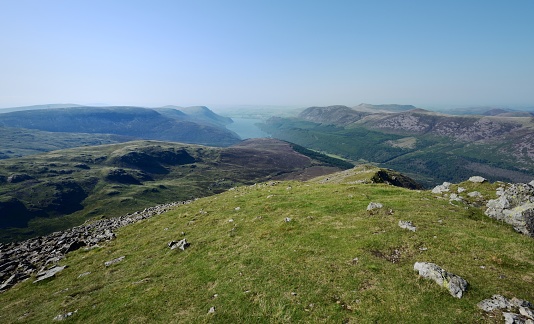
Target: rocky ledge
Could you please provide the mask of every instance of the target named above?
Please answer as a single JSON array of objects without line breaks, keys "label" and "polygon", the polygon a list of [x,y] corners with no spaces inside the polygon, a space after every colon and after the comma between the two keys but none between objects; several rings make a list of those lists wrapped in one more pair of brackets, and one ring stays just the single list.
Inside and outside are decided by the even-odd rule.
[{"label": "rocky ledge", "polygon": [[83,247],[89,248],[96,245],[100,242],[113,239],[115,235],[113,230],[168,211],[178,206],[190,203],[192,201],[183,201],[155,206],[130,214],[115,218],[99,220],[63,231],[55,232],[49,235],[30,239],[26,241],[0,244],[0,293],[18,283],[29,278],[34,274],[42,274],[47,278],[54,275],[58,270],[57,264],[67,253]]}]

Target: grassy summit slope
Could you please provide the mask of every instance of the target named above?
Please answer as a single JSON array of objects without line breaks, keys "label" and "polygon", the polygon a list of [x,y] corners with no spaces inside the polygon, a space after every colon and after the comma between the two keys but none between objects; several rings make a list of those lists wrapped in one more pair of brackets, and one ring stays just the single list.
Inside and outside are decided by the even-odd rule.
[{"label": "grassy summit slope", "polygon": [[[478,309],[475,304],[495,294],[534,301],[534,239],[515,233],[510,227],[487,218],[480,209],[439,199],[428,191],[414,191],[382,184],[367,184],[374,172],[364,168],[307,182],[273,182],[241,187],[179,207],[174,210],[119,230],[116,239],[98,248],[70,253],[60,264],[69,266],[53,279],[34,284],[29,280],[0,295],[0,322],[49,322],[60,313],[75,312],[69,319],[79,322],[129,322],[136,323],[159,322],[173,323],[206,322],[230,323],[245,322],[323,322],[484,323],[496,320]],[[413,267],[415,261],[433,262],[467,280],[471,286],[463,299],[453,298],[448,292],[431,281],[419,278]],[[479,191],[489,198],[496,185],[468,183],[461,186]],[[192,244],[186,251],[170,250],[166,243],[185,238]],[[397,226],[399,220],[411,220],[418,229],[415,233]],[[381,202],[385,207],[373,215],[365,210],[369,202]],[[107,267],[105,262],[125,255],[123,262]],[[207,314],[212,306],[216,312]]]}]

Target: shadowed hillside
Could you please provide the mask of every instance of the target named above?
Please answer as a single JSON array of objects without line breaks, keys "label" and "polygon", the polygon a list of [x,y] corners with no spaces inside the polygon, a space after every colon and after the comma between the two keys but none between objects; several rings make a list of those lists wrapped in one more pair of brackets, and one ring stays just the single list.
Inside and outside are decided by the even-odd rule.
[{"label": "shadowed hillside", "polygon": [[162,203],[201,197],[221,192],[236,185],[279,179],[308,179],[315,176],[335,172],[353,165],[336,163],[336,159],[321,159],[304,155],[294,150],[289,143],[266,139],[245,141],[235,146],[224,148],[217,148],[176,143],[141,141],[56,151],[29,157],[0,161],[0,226],[1,240],[6,241],[40,235],[79,224],[90,218],[107,218]]}]

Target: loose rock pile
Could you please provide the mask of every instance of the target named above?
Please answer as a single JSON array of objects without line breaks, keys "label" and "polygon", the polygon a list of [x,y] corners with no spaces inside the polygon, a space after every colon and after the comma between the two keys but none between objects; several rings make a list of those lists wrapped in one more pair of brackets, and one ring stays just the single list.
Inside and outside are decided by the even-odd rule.
[{"label": "loose rock pile", "polygon": [[26,241],[0,244],[0,292],[5,291],[17,283],[27,279],[34,273],[38,273],[40,277],[44,276],[48,278],[54,275],[58,269],[56,265],[68,252],[73,251],[85,246],[91,247],[96,245],[100,242],[115,238],[113,230],[168,211],[180,205],[187,204],[192,201],[184,201],[160,205],[115,218],[99,220],[88,224],[74,227],[64,231],[55,232],[49,235],[30,239]]},{"label": "loose rock pile", "polygon": [[490,298],[484,300],[477,304],[479,308],[487,312],[492,312],[496,310],[503,311],[503,316],[506,323],[534,323],[534,306],[528,301],[516,298],[508,299],[501,295],[494,295]]}]

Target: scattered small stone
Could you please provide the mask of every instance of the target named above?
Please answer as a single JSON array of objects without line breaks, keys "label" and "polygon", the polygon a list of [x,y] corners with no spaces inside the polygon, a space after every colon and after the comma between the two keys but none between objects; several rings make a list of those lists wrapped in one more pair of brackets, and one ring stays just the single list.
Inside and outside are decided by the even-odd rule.
[{"label": "scattered small stone", "polygon": [[458,187],[457,190],[458,193],[461,193],[466,191],[467,189],[462,187]]},{"label": "scattered small stone", "polygon": [[227,221],[231,223],[235,221],[233,219],[229,219],[229,220]]},{"label": "scattered small stone", "polygon": [[235,207],[235,211],[238,211],[242,208],[239,207]]},{"label": "scattered small stone", "polygon": [[100,242],[115,239],[114,230],[140,221],[173,209],[181,205],[190,204],[192,200],[187,201],[175,202],[149,207],[143,210],[117,217],[96,220],[62,231],[58,231],[45,236],[33,238],[20,242],[13,242],[4,245],[0,244],[1,255],[0,266],[0,292],[4,291],[16,284],[27,279],[44,267],[50,268],[64,258],[67,253],[76,249],[81,248],[86,251],[98,248]]},{"label": "scattered small stone", "polygon": [[413,232],[417,231],[416,230],[416,228],[411,221],[405,221],[399,220],[398,225],[400,227],[404,229],[407,229]]},{"label": "scattered small stone", "polygon": [[354,257],[356,258],[353,258],[351,263],[353,264],[353,265],[358,263],[359,262],[359,258],[358,257]]},{"label": "scattered small stone", "polygon": [[486,179],[480,176],[473,176],[469,178],[469,182],[470,181],[474,183],[482,183],[488,180],[486,180]]},{"label": "scattered small stone", "polygon": [[469,192],[467,195],[470,197],[475,198],[479,198],[483,197],[481,193],[477,191],[472,191],[474,192]]},{"label": "scattered small stone", "polygon": [[462,202],[463,200],[460,196],[454,193],[451,193],[449,197],[449,201],[451,202],[455,201]]},{"label": "scattered small stone", "polygon": [[73,316],[78,310],[73,311],[75,312],[69,312],[64,314],[60,314],[54,317],[53,320],[56,321],[61,321],[65,320],[69,317]]},{"label": "scattered small stone", "polygon": [[185,237],[184,239],[183,239],[179,241],[172,241],[168,243],[168,247],[172,250],[176,249],[177,248],[181,249],[183,251],[190,246],[190,243],[186,241]]},{"label": "scattered small stone", "polygon": [[91,272],[86,272],[82,273],[79,275],[78,274],[78,278],[84,277],[91,274]]},{"label": "scattered small stone", "polygon": [[443,269],[437,265],[433,263],[421,262],[416,262],[414,265],[414,270],[418,271],[419,275],[425,278],[431,279],[441,286],[447,288],[452,296],[459,298],[461,298],[466,290],[468,286],[468,282],[459,276],[448,272]]},{"label": "scattered small stone", "polygon": [[418,249],[421,251],[426,251],[429,249],[426,247],[422,247]]},{"label": "scattered small stone", "polygon": [[293,296],[297,296],[297,293],[295,292],[291,292],[292,297]]},{"label": "scattered small stone", "polygon": [[106,267],[107,267],[120,262],[125,258],[125,256],[121,256],[121,257],[108,261],[104,263]]},{"label": "scattered small stone", "polygon": [[208,314],[214,314],[215,312],[215,307],[213,306],[209,309]]},{"label": "scattered small stone", "polygon": [[292,219],[288,217],[287,216],[284,220],[286,221],[284,222],[291,222]]}]

